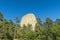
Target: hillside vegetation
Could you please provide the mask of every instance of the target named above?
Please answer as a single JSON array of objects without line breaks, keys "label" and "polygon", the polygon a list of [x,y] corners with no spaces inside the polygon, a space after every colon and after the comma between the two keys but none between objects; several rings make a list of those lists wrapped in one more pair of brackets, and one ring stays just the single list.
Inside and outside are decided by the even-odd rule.
[{"label": "hillside vegetation", "polygon": [[22,29],[19,23],[20,23],[20,21],[18,17],[15,18],[16,22],[17,23],[12,22],[14,21],[10,19],[11,20],[6,20],[8,19],[4,18],[2,13],[0,11],[0,39],[3,40],[15,40],[13,39],[20,40],[60,40],[60,19],[56,19],[56,21],[51,20],[50,18],[46,18],[46,21],[44,22],[43,23],[40,17],[35,19],[37,19],[37,24],[35,26],[35,31],[32,31],[31,28],[32,25],[30,24],[29,23],[27,28],[24,24]]}]

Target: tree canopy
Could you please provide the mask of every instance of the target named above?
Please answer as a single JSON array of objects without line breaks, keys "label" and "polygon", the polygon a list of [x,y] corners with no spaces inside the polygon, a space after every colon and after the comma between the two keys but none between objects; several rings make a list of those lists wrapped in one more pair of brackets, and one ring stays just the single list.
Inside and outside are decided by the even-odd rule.
[{"label": "tree canopy", "polygon": [[45,19],[47,20],[44,22],[43,23],[40,17],[36,18],[37,20],[37,22],[35,26],[35,31],[30,30],[32,29],[32,25],[30,24],[29,23],[26,27],[24,24],[22,29],[19,23],[20,21],[17,15],[15,19],[16,21],[16,23],[14,23],[12,19],[8,20],[5,18],[3,16],[2,12],[0,12],[0,39],[3,40],[1,39],[8,40],[15,40],[13,39],[22,40],[60,40],[60,19],[56,19],[56,21],[51,20],[49,17]]}]

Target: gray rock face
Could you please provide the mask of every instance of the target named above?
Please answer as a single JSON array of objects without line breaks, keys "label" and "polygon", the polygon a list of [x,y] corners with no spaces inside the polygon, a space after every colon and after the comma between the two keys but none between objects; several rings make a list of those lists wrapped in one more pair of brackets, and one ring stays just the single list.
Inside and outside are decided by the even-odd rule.
[{"label": "gray rock face", "polygon": [[35,28],[35,25],[37,22],[35,15],[31,13],[30,13],[28,14],[27,14],[23,16],[20,24],[21,24],[21,26],[22,28],[25,23],[26,27],[29,23],[30,24],[32,25],[32,29],[34,32]]}]

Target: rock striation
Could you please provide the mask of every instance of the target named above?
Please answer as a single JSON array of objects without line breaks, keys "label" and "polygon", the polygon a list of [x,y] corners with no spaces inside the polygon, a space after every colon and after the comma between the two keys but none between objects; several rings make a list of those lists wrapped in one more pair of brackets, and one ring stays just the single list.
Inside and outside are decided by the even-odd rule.
[{"label": "rock striation", "polygon": [[35,28],[35,25],[37,22],[35,15],[33,13],[29,13],[29,14],[24,15],[21,20],[21,24],[20,22],[22,28],[24,24],[25,25],[28,26],[26,25],[30,24],[32,25],[32,29],[34,32]]}]

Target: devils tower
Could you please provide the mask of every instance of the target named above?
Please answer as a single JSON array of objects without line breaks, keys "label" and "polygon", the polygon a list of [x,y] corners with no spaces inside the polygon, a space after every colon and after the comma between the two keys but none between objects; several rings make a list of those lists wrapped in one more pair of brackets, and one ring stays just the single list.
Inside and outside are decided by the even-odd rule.
[{"label": "devils tower", "polygon": [[21,20],[21,24],[20,22],[22,28],[23,27],[24,23],[27,27],[28,23],[32,25],[32,29],[34,32],[35,28],[35,25],[37,22],[35,15],[33,13],[29,13],[29,14],[24,15]]}]

